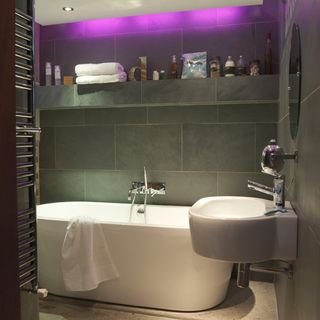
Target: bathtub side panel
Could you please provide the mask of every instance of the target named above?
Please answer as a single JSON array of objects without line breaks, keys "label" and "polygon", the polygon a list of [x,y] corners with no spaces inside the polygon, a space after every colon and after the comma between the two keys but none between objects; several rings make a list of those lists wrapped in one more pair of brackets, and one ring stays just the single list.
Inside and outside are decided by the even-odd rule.
[{"label": "bathtub side panel", "polygon": [[39,237],[48,239],[39,247],[40,280],[41,285],[48,288],[51,293],[113,303],[183,311],[192,311],[208,309],[222,302],[226,295],[232,267],[230,263],[219,262],[196,255],[192,248],[190,233],[188,229],[161,228],[145,226],[129,225],[114,225],[102,224],[113,260],[120,274],[120,278],[103,283],[95,290],[84,292],[66,292],[64,288],[60,266],[61,260],[61,248],[66,226],[56,224],[51,227],[52,221],[39,221]]}]

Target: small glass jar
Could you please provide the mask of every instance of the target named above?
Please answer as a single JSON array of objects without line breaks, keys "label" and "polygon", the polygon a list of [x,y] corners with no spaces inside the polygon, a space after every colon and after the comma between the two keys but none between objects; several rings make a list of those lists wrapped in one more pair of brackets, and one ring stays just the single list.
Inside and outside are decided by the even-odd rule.
[{"label": "small glass jar", "polygon": [[250,76],[256,76],[260,75],[260,60],[253,60],[252,62],[251,60],[250,67]]}]

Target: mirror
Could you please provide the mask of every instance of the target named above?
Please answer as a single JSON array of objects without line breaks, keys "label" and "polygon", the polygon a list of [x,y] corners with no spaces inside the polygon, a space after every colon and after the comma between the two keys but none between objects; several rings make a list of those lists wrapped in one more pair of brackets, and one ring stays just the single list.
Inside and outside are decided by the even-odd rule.
[{"label": "mirror", "polygon": [[293,25],[291,40],[290,62],[289,69],[289,85],[288,89],[289,93],[289,108],[290,126],[291,136],[293,140],[297,135],[298,130],[300,109],[301,97],[301,50],[300,33],[299,26],[296,24]]}]

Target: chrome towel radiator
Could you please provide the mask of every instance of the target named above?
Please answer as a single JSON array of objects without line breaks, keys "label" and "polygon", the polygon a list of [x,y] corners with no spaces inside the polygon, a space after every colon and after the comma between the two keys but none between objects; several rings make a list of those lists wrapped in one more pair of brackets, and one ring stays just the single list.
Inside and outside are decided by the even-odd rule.
[{"label": "chrome towel radiator", "polygon": [[36,291],[38,283],[36,219],[36,196],[35,192],[36,164],[36,140],[35,135],[41,130],[35,127],[34,88],[33,59],[34,41],[33,28],[33,1],[28,1],[27,12],[23,12],[17,9],[15,12],[15,76],[16,98],[16,173],[17,187],[18,209],[17,215],[18,233],[19,259],[19,284],[21,288],[28,285],[28,289]]}]

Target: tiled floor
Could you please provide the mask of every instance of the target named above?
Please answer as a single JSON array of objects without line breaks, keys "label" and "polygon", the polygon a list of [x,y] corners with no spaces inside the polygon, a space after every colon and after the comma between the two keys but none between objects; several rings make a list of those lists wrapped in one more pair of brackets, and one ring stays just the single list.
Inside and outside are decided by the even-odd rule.
[{"label": "tiled floor", "polygon": [[192,313],[174,312],[140,308],[75,300],[76,299],[64,298],[50,296],[46,299],[40,302],[40,311],[49,314],[62,316],[67,320],[164,320],[180,319],[187,320],[236,320],[240,319],[251,320],[276,320],[277,316],[276,301],[273,283],[250,281],[250,288],[244,289],[238,289],[232,280],[228,295],[225,301],[220,305],[213,309],[205,311]]}]

